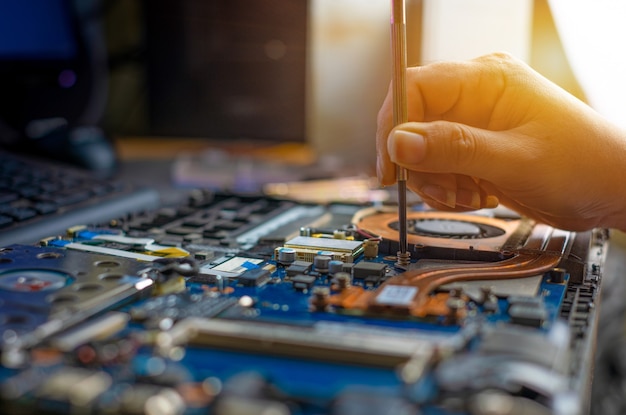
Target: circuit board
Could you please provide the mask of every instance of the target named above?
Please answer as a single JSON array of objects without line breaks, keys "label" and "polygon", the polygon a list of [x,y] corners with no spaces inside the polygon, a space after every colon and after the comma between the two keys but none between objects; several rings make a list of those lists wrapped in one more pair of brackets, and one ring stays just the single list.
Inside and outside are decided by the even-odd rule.
[{"label": "circuit board", "polygon": [[437,213],[418,203],[408,211],[410,264],[398,263],[397,216],[393,206],[299,203],[260,196],[219,194],[199,191],[191,193],[187,204],[123,217],[105,224],[78,224],[63,235],[53,235],[32,245],[12,245],[0,250],[1,413],[22,413],[283,415],[420,414],[431,415],[584,414],[588,405],[599,293],[608,233],[601,229],[583,233],[566,232],[497,210],[470,214]]}]

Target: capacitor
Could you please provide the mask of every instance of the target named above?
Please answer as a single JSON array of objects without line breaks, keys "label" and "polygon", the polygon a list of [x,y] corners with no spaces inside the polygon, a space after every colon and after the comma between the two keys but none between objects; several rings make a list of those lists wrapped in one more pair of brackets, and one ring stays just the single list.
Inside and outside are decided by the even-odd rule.
[{"label": "capacitor", "polygon": [[329,305],[330,292],[329,287],[317,286],[314,287],[311,299],[311,304],[312,308],[316,311],[325,311]]},{"label": "capacitor", "polygon": [[492,300],[493,292],[493,290],[491,286],[482,286],[480,289],[482,296],[481,301],[480,299],[481,303],[482,304],[486,303]]},{"label": "capacitor", "polygon": [[314,269],[321,274],[324,274],[329,272],[329,265],[331,261],[332,258],[330,256],[322,255],[316,255],[314,258],[313,263]]},{"label": "capacitor", "polygon": [[345,272],[337,272],[334,277],[336,284],[337,290],[341,291],[351,286],[351,276],[349,273]]},{"label": "capacitor", "polygon": [[446,302],[446,306],[448,307],[448,314],[446,320],[448,324],[457,324],[459,320],[459,311],[466,306],[466,301],[460,297],[454,297],[450,296]]},{"label": "capacitor", "polygon": [[480,302],[483,307],[484,312],[489,313],[494,313],[498,311],[498,300],[496,296],[493,291],[492,287],[488,286],[481,287],[482,297]]},{"label": "capacitor", "polygon": [[217,290],[219,293],[223,293],[224,291],[225,286],[224,279],[221,275],[216,275],[215,277],[215,281],[217,289]]},{"label": "capacitor", "polygon": [[329,275],[334,275],[339,272],[342,272],[343,268],[344,262],[339,260],[331,260],[328,265],[329,270],[328,271]]},{"label": "capacitor", "polygon": [[293,263],[296,259],[296,253],[295,249],[291,248],[282,248],[278,250],[278,262],[282,264],[289,264]]},{"label": "capacitor", "polygon": [[363,242],[364,252],[364,256],[369,259],[378,257],[379,251],[379,246],[380,242],[378,239],[374,239],[370,238],[371,239],[368,239]]}]

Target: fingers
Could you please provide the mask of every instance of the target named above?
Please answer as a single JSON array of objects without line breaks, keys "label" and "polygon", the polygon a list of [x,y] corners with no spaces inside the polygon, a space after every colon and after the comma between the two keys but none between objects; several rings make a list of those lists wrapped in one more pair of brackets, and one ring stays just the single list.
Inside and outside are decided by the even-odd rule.
[{"label": "fingers", "polygon": [[[434,200],[422,197],[422,201],[432,208],[438,210],[452,212],[466,212],[478,210],[478,209],[465,207],[458,204],[455,208],[451,208]],[[479,209],[490,209],[497,207],[499,203],[497,198],[490,196],[489,203]]]},{"label": "fingers", "polygon": [[626,228],[626,214],[622,213],[626,196],[616,198],[614,178],[623,176],[623,156],[626,152],[625,132],[614,129],[586,105],[535,72],[526,65],[508,56],[496,54],[465,62],[443,62],[407,70],[409,123],[392,126],[392,101],[389,93],[379,113],[377,137],[378,160],[377,165],[379,179],[383,185],[396,182],[396,165],[410,171],[407,185],[435,208],[457,211],[495,205],[499,201],[522,214],[553,225],[570,229],[583,229],[602,224]]},{"label": "fingers", "polygon": [[536,113],[536,103],[541,100],[542,90],[546,88],[546,80],[521,61],[505,53],[495,53],[467,61],[453,62],[441,62],[407,69],[408,120],[422,122],[438,120],[445,120],[485,129],[496,130],[506,130],[522,123],[530,113]]},{"label": "fingers", "polygon": [[[437,63],[407,69],[408,121],[424,122],[436,120],[445,120],[480,128],[492,130],[504,130],[512,128],[522,122],[518,118],[528,113],[528,108],[521,108],[529,105],[530,100],[522,99],[520,90],[514,86],[522,79],[531,78],[525,71],[526,66],[509,55],[503,54],[492,54],[470,61]],[[388,136],[393,127],[392,122],[392,95],[390,89],[378,115],[377,144],[378,157],[377,162],[377,172],[381,184],[388,185],[395,182],[395,167],[389,157],[387,146]],[[506,94],[507,89],[514,90],[514,94]],[[510,77],[518,81],[513,82]]]},{"label": "fingers", "polygon": [[409,169],[408,187],[427,200],[441,208],[459,210],[477,209],[497,206],[498,199],[481,187],[473,177],[501,182],[511,175],[511,167],[515,165],[511,158],[520,159],[520,152],[516,148],[518,141],[512,132],[492,132],[453,123],[439,121],[430,123],[408,123],[399,127],[390,135],[387,146],[391,171],[387,172],[382,169],[382,183],[393,183],[395,179],[395,165]]},{"label": "fingers", "polygon": [[502,185],[515,178],[518,173],[514,170],[516,166],[529,165],[528,160],[536,156],[532,140],[525,137],[523,141],[516,131],[496,132],[443,121],[428,123],[407,123],[395,129],[389,136],[387,147],[390,161],[409,170],[425,173],[449,173],[479,178]]},{"label": "fingers", "polygon": [[505,196],[500,196],[502,204],[522,215],[533,219],[537,221],[557,228],[570,230],[573,231],[584,231],[596,227],[600,225],[599,221],[597,217],[587,218],[580,216],[567,217],[562,215],[557,215],[546,213],[536,209],[527,206]]},{"label": "fingers", "polygon": [[407,71],[407,94],[409,102],[409,109],[408,120],[413,121],[448,120],[484,128],[499,128],[490,124],[504,90],[507,85],[506,74],[512,70],[510,68],[521,64],[510,56],[503,54],[492,54],[471,61],[453,62],[441,62],[419,67],[411,68]]},{"label": "fingers", "polygon": [[432,206],[441,209],[461,211],[465,210],[497,207],[498,198],[487,192],[476,178],[506,185],[507,178],[515,178],[515,162],[524,158],[516,148],[519,144],[513,132],[494,132],[443,121],[427,123],[407,123],[394,130],[387,141],[389,161],[409,170],[408,187],[419,195]]},{"label": "fingers", "polygon": [[407,187],[419,195],[427,203],[432,207],[436,207],[439,209],[460,211],[475,210],[483,208],[493,208],[497,206],[498,200],[481,187],[479,183],[471,177],[451,174],[427,174],[409,173],[409,177],[407,183]]}]

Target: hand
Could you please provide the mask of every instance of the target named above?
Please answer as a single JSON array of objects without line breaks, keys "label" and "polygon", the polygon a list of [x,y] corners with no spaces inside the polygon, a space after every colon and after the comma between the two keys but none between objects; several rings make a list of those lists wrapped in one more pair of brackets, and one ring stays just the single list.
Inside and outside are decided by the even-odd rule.
[{"label": "hand", "polygon": [[583,230],[601,226],[626,229],[626,133],[610,123],[589,107],[535,72],[524,63],[506,54],[494,54],[465,62],[445,62],[412,68],[407,71],[408,122],[392,130],[392,97],[389,93],[378,115],[377,148],[378,153],[377,168],[381,185],[392,185],[396,179],[394,163],[409,170],[407,187],[417,193],[429,204],[437,209],[462,211],[496,206],[500,202],[526,216],[563,229]]}]

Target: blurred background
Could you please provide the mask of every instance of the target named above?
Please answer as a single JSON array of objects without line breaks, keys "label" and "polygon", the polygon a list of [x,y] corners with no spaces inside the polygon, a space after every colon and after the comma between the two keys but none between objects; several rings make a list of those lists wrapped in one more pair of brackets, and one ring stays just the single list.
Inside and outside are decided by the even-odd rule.
[{"label": "blurred background", "polygon": [[[4,94],[0,102],[0,141],[5,143],[20,135],[43,135],[60,123],[98,125],[125,155],[131,138],[150,138],[152,143],[172,143],[168,157],[192,144],[192,149],[219,147],[225,143],[257,146],[281,143],[304,145],[314,159],[323,159],[373,172],[375,153],[376,115],[390,83],[390,0],[178,0],[27,0],[2,3],[0,22],[0,86]],[[626,35],[622,22],[626,14],[621,2],[606,0],[518,0],[407,0],[408,65],[418,65],[444,59],[468,59],[496,51],[506,51],[524,60],[541,73],[623,126],[621,98],[626,94],[626,59],[616,43]],[[67,27],[53,11],[61,5],[70,10],[71,29],[61,40],[50,36],[54,28]],[[20,39],[34,39],[38,36],[48,40],[47,50],[20,50]],[[133,155],[150,152],[154,147],[140,144]],[[54,50],[54,41],[69,41],[65,50]]]},{"label": "blurred background", "polygon": [[[74,145],[65,134],[71,126],[97,126],[122,160],[121,173],[127,180],[166,188],[171,195],[173,188],[197,186],[255,190],[251,185],[313,178],[366,177],[364,197],[371,198],[374,187],[376,115],[389,87],[391,66],[388,0],[2,0],[0,16],[0,145],[25,147],[51,139],[45,151],[61,157]],[[535,69],[622,126],[626,126],[623,99],[626,94],[626,55],[621,44],[626,37],[626,3],[614,0],[407,0],[407,37],[409,65],[419,65],[443,59],[468,59],[496,51],[506,51],[526,61]],[[626,414],[626,342],[624,338],[624,235],[615,231],[605,278],[592,407],[595,414]],[[31,49],[36,36],[49,40],[50,50]],[[69,18],[51,12],[61,4],[71,11]],[[329,191],[347,193],[346,183]]]},{"label": "blurred background", "polygon": [[[109,92],[103,119],[103,127],[115,136],[191,137],[289,142],[307,142],[318,156],[338,158],[342,163],[372,168],[374,161],[374,137],[376,129],[376,114],[386,94],[390,77],[389,0],[268,0],[251,2],[244,0],[149,0],[109,0],[99,5],[108,50]],[[568,62],[547,0],[407,0],[409,65],[416,65],[442,59],[467,59],[495,51],[507,51],[521,58],[577,96],[585,98]]]},{"label": "blurred background", "polygon": [[[41,136],[61,123],[99,126],[124,156],[141,157],[168,143],[168,158],[186,149],[219,148],[226,144],[258,147],[270,144],[296,144],[309,150],[309,158],[370,173],[374,172],[376,116],[390,83],[390,0],[178,0],[27,0],[3,5],[1,16],[0,84],[4,95],[0,102],[0,141],[8,142],[11,135]],[[621,123],[619,99],[626,93],[622,74],[626,66],[610,40],[626,37],[619,19],[624,16],[624,7],[611,0],[599,0],[590,8],[588,0],[407,0],[408,65],[418,65],[445,59],[469,59],[496,51],[506,51],[524,60],[542,74]],[[69,42],[76,31],[79,40],[67,50],[26,51],[31,55],[15,55],[15,40],[44,36],[52,45],[51,28],[64,25],[50,12],[61,5],[71,9],[72,33],[64,34]],[[37,11],[35,18],[11,25],[29,10]],[[150,138],[150,146],[136,138]]]}]

